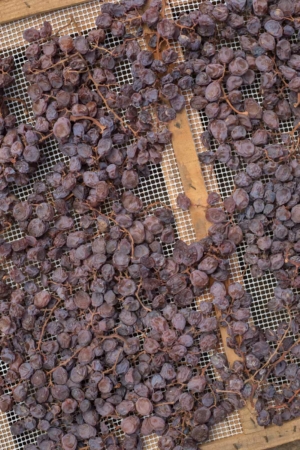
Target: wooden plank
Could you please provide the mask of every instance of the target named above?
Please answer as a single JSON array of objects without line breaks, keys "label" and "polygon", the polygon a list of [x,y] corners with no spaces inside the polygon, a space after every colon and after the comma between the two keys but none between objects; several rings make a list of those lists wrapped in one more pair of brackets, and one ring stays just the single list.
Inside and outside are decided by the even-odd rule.
[{"label": "wooden plank", "polygon": [[277,446],[291,442],[299,438],[300,424],[300,419],[296,419],[286,423],[282,427],[274,426],[265,429],[261,427],[250,435],[251,434],[241,434],[208,443],[201,446],[204,450],[221,450],[263,450],[270,449]]},{"label": "wooden plank", "polygon": [[200,205],[205,204],[207,193],[198,158],[196,151],[194,142],[190,128],[188,119],[185,109],[182,112],[178,113],[176,119],[169,124],[169,129],[172,133],[172,142],[175,155],[185,194],[190,198],[192,205],[190,209],[190,213],[197,240],[206,237],[209,225],[205,217],[205,207]]},{"label": "wooden plank", "polygon": [[[172,133],[172,143],[180,174],[182,183],[185,193],[191,200],[193,205],[190,209],[190,213],[197,240],[206,236],[210,225],[207,221],[205,215],[205,207],[195,205],[205,205],[206,201],[207,193],[203,175],[199,162],[195,145],[186,111],[184,110],[177,115],[176,119],[169,124],[169,129]],[[256,432],[265,433],[265,430],[258,426],[256,422],[256,415],[254,409],[248,401],[245,407],[239,411],[240,418],[245,436]],[[228,335],[226,327],[220,327],[221,337],[226,356],[230,365],[236,360],[241,360],[232,349],[226,345]],[[236,255],[233,255],[232,265],[236,267],[235,272],[239,274],[235,276],[235,280],[243,284],[243,279],[242,274],[236,269],[239,267]],[[221,313],[216,307],[215,312],[218,319],[221,317]],[[167,178],[165,183],[170,186],[171,181]],[[202,128],[200,117],[198,127]],[[213,170],[210,176],[215,177]],[[165,177],[168,173],[164,173]],[[254,449],[256,447],[248,447]],[[217,439],[216,443],[220,442]]]},{"label": "wooden plank", "polygon": [[[206,220],[206,207],[207,191],[202,170],[199,161],[196,147],[192,132],[191,126],[186,109],[178,113],[176,117],[173,121],[169,122],[168,127],[172,134],[172,144],[185,194],[190,198],[192,205],[189,210],[195,234],[197,239],[201,239],[207,236],[208,230],[211,224]],[[226,345],[228,335],[226,327],[221,327],[220,331],[223,347],[230,365],[239,358],[231,348]],[[170,9],[174,4],[174,0],[167,5],[166,14],[167,17],[172,17]],[[179,60],[184,60],[180,46],[176,46],[176,50],[179,55]],[[199,119],[196,124],[198,130],[203,131],[202,123],[199,115]],[[164,172],[167,188],[170,183],[166,172]],[[215,307],[216,318],[220,318],[221,312]],[[176,217],[176,209],[172,203],[175,217]],[[215,177],[213,170],[211,176]]]},{"label": "wooden plank", "polygon": [[[207,192],[203,174],[199,161],[196,147],[186,109],[178,113],[176,118],[170,122],[168,127],[172,134],[172,143],[180,174],[185,194],[189,197],[192,202],[190,213],[197,239],[201,239],[207,236],[208,230],[211,224],[207,221],[205,213],[206,207]],[[243,429],[252,432],[257,427],[251,405],[247,404],[245,408],[239,412],[241,422]],[[242,360],[233,350],[227,346],[227,341],[228,333],[226,327],[220,327],[221,338],[223,346],[229,365],[232,365],[235,360]],[[199,116],[196,126],[198,130],[203,131],[203,126]],[[218,308],[214,308],[217,319],[221,319],[221,312]],[[180,48],[176,48],[182,60],[183,58]],[[213,170],[211,170],[211,177],[216,178]],[[243,280],[241,274],[239,279]],[[175,5],[173,0],[172,5]]]},{"label": "wooden plank", "polygon": [[[187,114],[185,110],[177,114],[176,120],[169,122],[169,129],[172,133],[172,143],[180,174],[182,183],[185,193],[193,203],[190,209],[190,214],[197,239],[201,239],[206,236],[210,225],[206,219],[205,212],[205,208],[207,192],[196,149],[189,122]],[[227,331],[225,327],[221,327],[220,330],[223,344],[227,358],[230,364],[240,358],[235,354],[234,350],[227,347],[226,342],[228,335]],[[219,319],[222,313],[216,308],[216,314]],[[202,129],[202,125],[199,117],[199,128]]]},{"label": "wooden plank", "polygon": [[258,432],[259,433],[261,433],[265,430],[257,424],[256,417],[257,415],[255,410],[251,404],[250,405],[250,401],[247,401],[245,407],[239,411],[241,423],[242,423],[243,430],[243,434],[247,435]]},{"label": "wooden plank", "polygon": [[24,0],[0,0],[0,24],[2,24],[24,18],[30,16],[60,9],[70,6],[74,6],[80,4],[89,2],[86,0]]}]

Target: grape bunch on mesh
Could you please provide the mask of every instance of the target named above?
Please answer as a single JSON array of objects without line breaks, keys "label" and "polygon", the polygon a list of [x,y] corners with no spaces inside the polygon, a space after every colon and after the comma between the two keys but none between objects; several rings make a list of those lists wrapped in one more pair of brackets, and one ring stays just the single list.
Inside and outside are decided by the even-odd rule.
[{"label": "grape bunch on mesh", "polygon": [[5,214],[12,206],[14,201],[8,187],[12,185],[23,186],[29,182],[30,175],[36,171],[39,162],[41,158],[41,154],[39,146],[39,142],[42,136],[29,124],[22,123],[18,124],[15,116],[9,113],[9,106],[10,102],[20,102],[26,111],[26,105],[21,99],[8,97],[5,94],[5,90],[13,85],[15,80],[13,75],[14,67],[14,59],[11,55],[4,58],[0,58],[0,162],[1,166],[0,181],[1,203],[1,221],[0,225],[2,233],[8,225],[5,220]]},{"label": "grape bunch on mesh", "polygon": [[[180,15],[175,21],[165,17],[166,2],[152,1],[146,7],[144,0],[125,0],[119,4],[104,3],[93,30],[75,37],[53,32],[50,22],[24,31],[26,61],[23,68],[35,118],[33,126],[19,124],[8,114],[9,98],[1,97],[3,125],[1,132],[1,193],[0,208],[3,227],[18,226],[23,238],[10,242],[4,238],[0,240],[0,256],[11,268],[0,271],[1,359],[8,367],[5,376],[0,379],[0,407],[3,412],[13,411],[17,418],[11,425],[12,436],[18,437],[38,429],[37,443],[25,445],[24,450],[75,450],[80,448],[118,450],[143,449],[145,436],[157,433],[159,449],[195,450],[210,437],[210,430],[249,400],[256,408],[258,425],[280,424],[299,415],[299,322],[298,268],[300,208],[299,203],[298,120],[300,108],[300,63],[298,37],[300,2],[255,0],[250,6],[245,0],[229,0],[224,4],[200,3],[198,9]],[[134,191],[142,178],[149,176],[149,164],[161,164],[165,147],[173,139],[167,125],[186,107],[184,93],[191,93],[190,106],[208,119],[208,125],[201,138],[206,150],[199,157],[201,164],[219,163],[234,174],[235,189],[222,201],[218,192],[208,194],[206,218],[212,224],[205,238],[189,245],[176,238],[176,225],[172,210],[158,200],[150,211]],[[255,279],[271,271],[278,282],[267,308],[274,314],[285,311],[287,318],[274,329],[259,329],[251,319],[252,297],[240,283],[230,280],[229,261],[241,244],[246,245],[244,263]],[[36,181],[28,198],[21,201],[11,193],[11,184],[27,184],[40,159],[39,145],[46,159],[48,138],[55,137],[65,162],[57,162],[43,180]],[[237,360],[228,362],[220,347],[219,327],[227,327],[227,346],[235,350]],[[262,103],[244,96],[243,88],[260,80]],[[131,64],[132,82],[119,83],[117,73],[123,62]],[[178,196],[177,207],[187,211],[193,204],[183,193]],[[3,86],[12,80],[5,67],[0,74]],[[174,247],[172,256],[164,256],[164,243]],[[291,131],[281,132],[281,122],[291,121]],[[241,49],[233,50],[229,41],[239,39]],[[118,39],[116,46],[106,45],[108,36]],[[280,391],[270,378],[284,380]],[[204,293],[209,293],[211,300],[199,301]],[[148,49],[142,49],[138,39],[144,39]],[[111,419],[117,424],[112,432],[108,424]],[[14,63],[9,59],[9,72]]]}]

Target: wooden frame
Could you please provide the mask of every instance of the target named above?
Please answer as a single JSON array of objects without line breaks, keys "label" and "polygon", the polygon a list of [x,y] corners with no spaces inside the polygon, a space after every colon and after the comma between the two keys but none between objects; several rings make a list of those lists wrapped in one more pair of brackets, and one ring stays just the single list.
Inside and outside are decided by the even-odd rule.
[{"label": "wooden frame", "polygon": [[[207,194],[203,177],[199,163],[187,113],[183,111],[177,115],[176,119],[170,123],[169,128],[173,135],[172,143],[179,170],[184,191],[192,201],[193,205],[190,210],[190,214],[196,237],[200,239],[206,235],[209,226],[205,217],[205,208],[194,205],[201,204]],[[216,450],[222,448],[222,450],[265,450],[282,444],[291,442],[297,439],[300,431],[300,418],[289,422],[280,427],[271,426],[265,429],[256,425],[254,409],[248,406],[239,412],[243,428],[243,433],[204,444],[202,448],[206,450]],[[85,0],[0,0],[0,25],[31,16],[89,2]],[[226,329],[221,330],[223,343],[229,363],[238,358],[231,349],[226,347]],[[0,422],[5,423],[6,415],[0,413]],[[179,4],[183,0],[175,0]],[[14,448],[13,441],[10,448]],[[201,124],[199,117],[199,128]]]}]

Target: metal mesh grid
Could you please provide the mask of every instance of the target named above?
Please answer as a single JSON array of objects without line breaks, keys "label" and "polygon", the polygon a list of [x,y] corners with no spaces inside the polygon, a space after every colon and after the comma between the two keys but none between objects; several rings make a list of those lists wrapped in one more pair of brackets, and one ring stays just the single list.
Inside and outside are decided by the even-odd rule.
[{"label": "metal mesh grid", "polygon": [[[23,121],[31,123],[33,119],[30,100],[27,95],[27,83],[22,71],[22,66],[25,61],[24,51],[26,47],[22,37],[23,29],[30,27],[39,27],[44,20],[50,21],[53,25],[55,31],[64,28],[63,34],[77,34],[76,25],[69,19],[73,17],[83,33],[94,27],[94,18],[99,14],[101,1],[93,1],[82,5],[17,21],[0,27],[0,54],[4,56],[14,54],[16,65],[15,75],[16,81],[14,86],[7,90],[7,96],[18,97],[26,101],[29,115],[27,116],[22,105],[18,103],[9,103],[10,112],[17,116],[18,123]],[[180,176],[172,146],[168,145],[164,152],[162,165],[150,166],[150,177],[146,179],[140,179],[140,186],[135,190],[147,206],[157,199],[172,207],[175,213],[176,221],[176,235],[187,242],[193,241],[195,237],[189,214],[180,210],[176,207],[176,198],[179,192],[183,192]],[[37,171],[32,177],[30,183],[24,187],[14,187],[13,192],[21,200],[25,200],[29,194],[33,192],[33,185],[34,181],[43,179],[57,161],[68,162],[68,157],[61,154],[54,140],[48,140],[43,149],[44,158]],[[10,435],[9,425],[17,419],[15,413],[11,412],[6,415],[0,413],[0,423],[1,427],[0,444],[1,450],[22,450],[26,444],[34,443],[38,432],[31,433],[27,432],[16,438]],[[239,415],[236,411],[228,417],[224,422],[213,427],[210,433],[210,441],[243,432]],[[187,110],[197,150],[201,152],[200,138],[201,128],[201,120],[205,128],[205,118],[194,112],[188,106]],[[181,1],[179,6],[168,7],[166,13],[175,17],[182,12],[197,8],[202,0],[194,0],[190,2]],[[116,71],[117,81],[122,84],[129,81],[131,77],[130,65],[123,61]],[[13,225],[3,237],[11,242],[23,236],[17,225]],[[157,448],[157,436],[153,435],[144,438],[146,450],[153,450]],[[206,184],[209,191],[217,187],[211,183],[211,170],[205,174]],[[105,44],[110,47],[119,43],[117,39],[108,37]],[[201,356],[200,366],[204,366],[209,361],[209,354]],[[6,365],[0,362],[0,375],[5,376],[7,369]],[[110,421],[108,425],[112,432],[118,425],[118,421]],[[166,246],[165,251],[166,255],[171,254],[172,246]],[[208,300],[210,295],[206,294],[200,300]],[[79,216],[74,215],[76,225],[79,221]],[[209,375],[215,379],[215,374],[210,370]],[[9,270],[10,264],[8,263],[5,268]],[[220,173],[223,173],[223,168],[219,167]],[[58,260],[55,266],[59,266]],[[194,307],[197,307],[196,301]],[[224,189],[228,186],[224,185]]]}]

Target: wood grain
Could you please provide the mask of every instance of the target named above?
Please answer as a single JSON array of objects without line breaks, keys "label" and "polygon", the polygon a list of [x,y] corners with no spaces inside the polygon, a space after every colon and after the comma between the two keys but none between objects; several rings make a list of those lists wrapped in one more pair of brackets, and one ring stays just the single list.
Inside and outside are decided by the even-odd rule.
[{"label": "wood grain", "polygon": [[[196,150],[187,115],[185,109],[177,115],[176,119],[169,124],[169,129],[172,133],[172,143],[179,170],[183,187],[186,194],[192,202],[192,206],[190,209],[190,213],[197,240],[207,236],[208,229],[210,225],[207,221],[205,215],[205,209],[204,205],[206,204],[207,192],[203,176],[199,162]],[[228,336],[227,329],[223,326],[220,330],[223,344],[229,363],[232,363],[239,358],[234,351],[226,346],[226,340]],[[215,314],[220,315],[220,313],[217,309]],[[199,118],[199,125],[201,128],[201,123]]]},{"label": "wood grain", "polygon": [[70,6],[79,5],[77,4],[87,3],[87,0],[0,0],[0,24],[3,24],[9,22],[27,17],[33,15],[56,10]]},{"label": "wood grain", "polygon": [[209,225],[205,217],[205,209],[203,206],[206,202],[207,193],[198,158],[196,151],[194,142],[190,128],[188,119],[185,109],[182,112],[178,113],[176,119],[169,124],[169,129],[172,133],[172,143],[181,179],[185,194],[190,198],[192,205],[190,209],[190,213],[197,240],[203,238],[207,235]]}]

